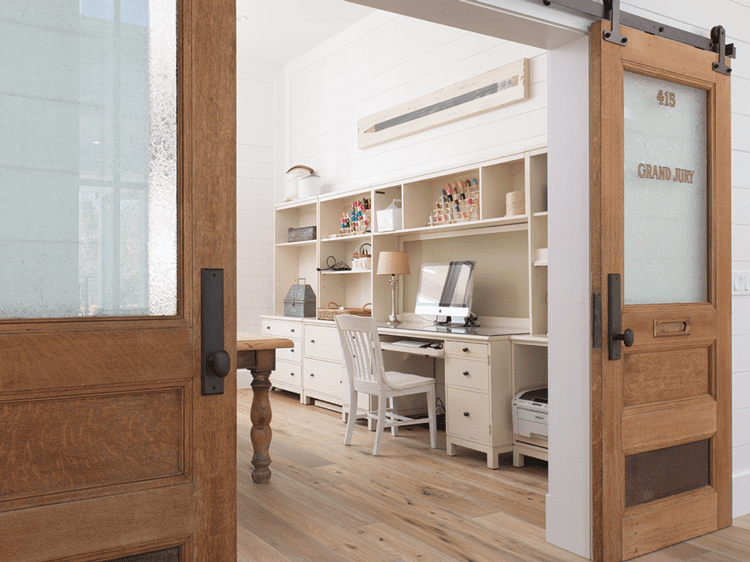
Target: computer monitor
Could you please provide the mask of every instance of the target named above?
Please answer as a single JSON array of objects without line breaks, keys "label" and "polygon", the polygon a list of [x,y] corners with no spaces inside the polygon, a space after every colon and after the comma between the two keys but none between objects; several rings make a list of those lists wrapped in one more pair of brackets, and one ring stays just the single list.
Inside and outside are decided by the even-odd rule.
[{"label": "computer monitor", "polygon": [[475,261],[454,261],[442,263],[426,263],[421,266],[420,278],[414,313],[438,316],[456,316],[466,318],[471,316],[474,269]]}]

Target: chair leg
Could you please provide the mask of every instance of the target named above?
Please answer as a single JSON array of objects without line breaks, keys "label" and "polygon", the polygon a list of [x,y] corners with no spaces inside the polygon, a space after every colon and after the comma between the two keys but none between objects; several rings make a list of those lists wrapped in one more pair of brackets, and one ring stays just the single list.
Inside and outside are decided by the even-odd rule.
[{"label": "chair leg", "polygon": [[346,431],[345,438],[345,445],[350,445],[353,433],[354,426],[356,422],[357,416],[358,401],[357,392],[353,388],[350,394],[350,402],[348,418]]},{"label": "chair leg", "polygon": [[[395,408],[395,400],[392,396],[388,398],[389,403],[389,407],[391,411],[394,415],[396,413]],[[391,429],[392,436],[398,436],[398,426],[393,425]]]},{"label": "chair leg", "polygon": [[381,396],[378,402],[378,417],[375,440],[373,451],[373,456],[378,456],[380,452],[380,448],[382,439],[386,416],[386,399]]},{"label": "chair leg", "polygon": [[436,431],[436,395],[434,387],[427,393],[429,428],[431,448],[437,448]]}]

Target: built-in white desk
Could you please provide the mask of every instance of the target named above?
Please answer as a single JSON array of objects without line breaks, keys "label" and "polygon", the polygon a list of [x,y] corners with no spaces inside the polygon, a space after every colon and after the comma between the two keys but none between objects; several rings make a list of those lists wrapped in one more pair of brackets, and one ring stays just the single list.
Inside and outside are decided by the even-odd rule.
[{"label": "built-in white desk", "polygon": [[[458,446],[486,452],[488,468],[498,468],[498,454],[513,451],[512,401],[516,385],[513,379],[511,339],[528,336],[527,321],[510,319],[495,325],[485,322],[478,328],[435,326],[428,321],[412,316],[413,321],[405,322],[395,329],[382,322],[378,329],[387,368],[416,374],[437,376],[438,395],[442,395],[446,416],[446,448],[449,455],[456,455]],[[340,409],[345,420],[349,410],[348,377],[335,324],[329,321],[278,316],[263,316],[263,333],[287,337],[294,342],[295,347],[278,351],[276,369],[271,376],[272,386],[299,393],[302,402],[308,404],[314,401],[321,406]],[[441,343],[441,349],[413,347],[395,344],[401,340],[413,340]],[[369,406],[366,395],[360,395],[360,408]],[[408,403],[401,413],[411,416]],[[411,356],[408,362],[398,357]]]},{"label": "built-in white desk", "polygon": [[[427,357],[443,361],[446,422],[446,449],[449,456],[456,456],[458,446],[486,452],[488,468],[499,468],[498,454],[513,451],[512,406],[513,390],[510,336],[529,333],[522,327],[484,325],[479,327],[441,326],[422,321],[404,323],[395,328],[381,322],[377,327],[381,338],[381,348],[386,352],[394,352]],[[442,343],[442,349],[415,347],[394,343],[403,340],[411,340]]]}]

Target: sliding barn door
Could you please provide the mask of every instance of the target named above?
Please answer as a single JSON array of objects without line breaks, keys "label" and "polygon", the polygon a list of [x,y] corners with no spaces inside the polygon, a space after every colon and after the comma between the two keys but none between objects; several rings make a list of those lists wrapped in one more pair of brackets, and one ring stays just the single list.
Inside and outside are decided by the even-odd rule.
[{"label": "sliding barn door", "polygon": [[235,276],[235,6],[232,0],[26,0],[0,3],[0,76],[0,374],[0,559],[4,562],[96,562],[234,562],[236,558],[236,435],[235,374],[230,371],[223,394],[201,394],[201,269],[223,269],[224,350],[236,355]]},{"label": "sliding barn door", "polygon": [[591,145],[592,291],[601,304],[601,347],[593,352],[594,551],[598,560],[621,561],[731,525],[731,348],[730,77],[712,70],[719,55],[623,27],[627,47],[605,41],[602,33],[612,27],[605,21],[591,26]]}]

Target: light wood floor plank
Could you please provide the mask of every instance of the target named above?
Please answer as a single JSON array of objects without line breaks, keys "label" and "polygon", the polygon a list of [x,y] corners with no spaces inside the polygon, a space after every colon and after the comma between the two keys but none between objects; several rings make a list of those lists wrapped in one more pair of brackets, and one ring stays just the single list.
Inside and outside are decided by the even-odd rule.
[{"label": "light wood floor plank", "polygon": [[[343,446],[345,427],[338,413],[299,403],[298,395],[271,391],[273,440],[270,449],[272,477],[268,485],[255,485],[251,479],[250,409],[252,390],[239,390],[238,397],[238,549],[240,562],[312,562],[369,561],[396,562],[578,562],[585,560],[545,542],[545,498],[547,491],[547,463],[527,458],[527,467],[514,468],[510,454],[500,456],[501,468],[489,471],[483,454],[460,447],[458,457],[448,457],[444,450],[445,434],[438,432],[439,449],[430,449],[426,427],[401,428],[399,438],[384,434],[381,457],[371,456],[374,436],[363,424],[356,426],[352,447]],[[733,527],[637,558],[637,562],[750,562],[750,515],[736,519]]]}]

